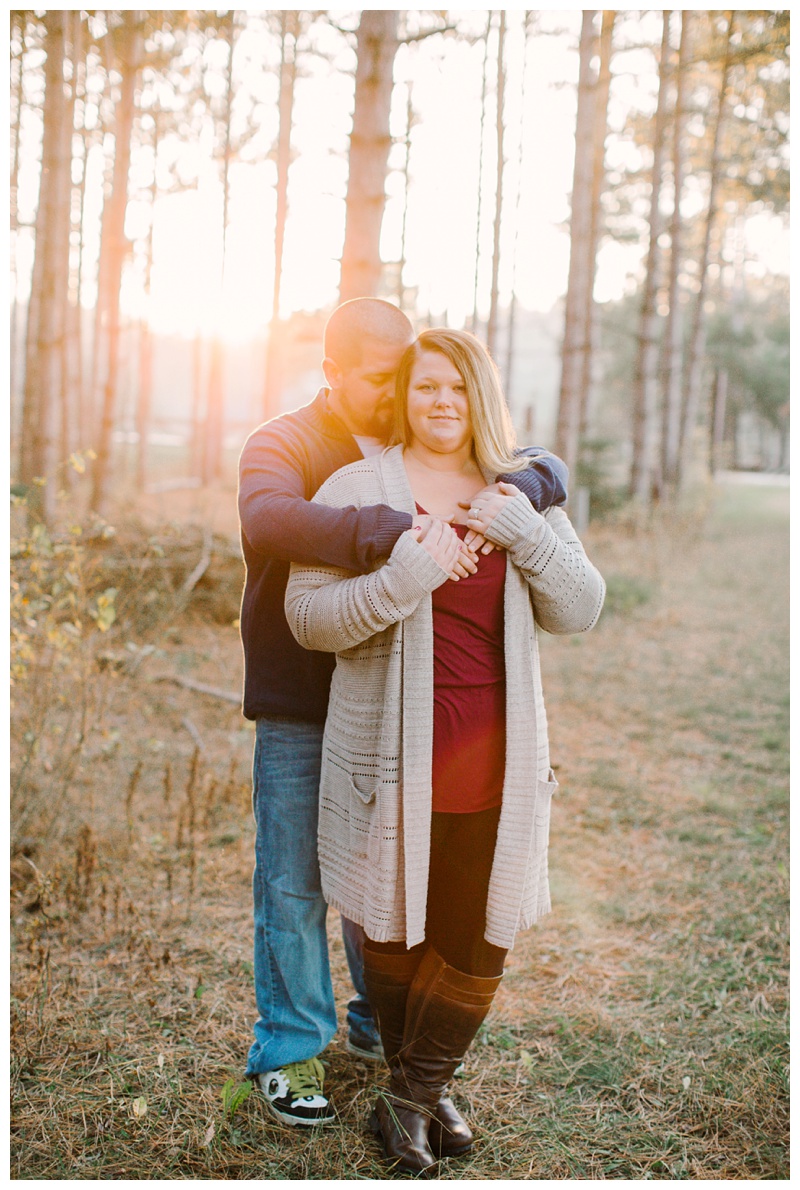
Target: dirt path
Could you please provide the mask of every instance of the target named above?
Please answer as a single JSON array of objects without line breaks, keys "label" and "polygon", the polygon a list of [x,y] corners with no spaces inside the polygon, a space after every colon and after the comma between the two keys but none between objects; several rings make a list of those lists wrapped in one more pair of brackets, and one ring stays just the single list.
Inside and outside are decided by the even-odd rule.
[{"label": "dirt path", "polygon": [[[788,491],[726,485],[715,490],[698,520],[663,527],[659,535],[595,529],[588,548],[610,583],[607,607],[598,629],[584,637],[543,640],[543,666],[554,762],[559,780],[551,833],[553,914],[517,941],[496,1006],[458,1083],[457,1098],[481,1129],[474,1154],[442,1171],[443,1178],[784,1178],[788,1176],[787,1074],[788,826]],[[247,786],[252,735],[234,707],[152,678],[170,671],[216,686],[237,686],[239,658],[235,628],[185,623],[163,638],[136,676],[111,675],[102,733],[83,778],[73,834],[66,833],[58,858],[43,845],[35,860],[43,879],[35,888],[22,877],[12,896],[12,1172],[23,1178],[380,1178],[384,1173],[364,1123],[377,1072],[352,1061],[341,1033],[324,1055],[342,1124],[317,1139],[274,1127],[254,1093],[230,1116],[223,1111],[222,1084],[241,1073],[252,1017],[249,893],[252,845]],[[342,945],[333,919],[330,936],[338,1003],[347,1001]],[[93,826],[93,859],[80,852],[80,815]],[[134,795],[128,778],[141,761]]]}]

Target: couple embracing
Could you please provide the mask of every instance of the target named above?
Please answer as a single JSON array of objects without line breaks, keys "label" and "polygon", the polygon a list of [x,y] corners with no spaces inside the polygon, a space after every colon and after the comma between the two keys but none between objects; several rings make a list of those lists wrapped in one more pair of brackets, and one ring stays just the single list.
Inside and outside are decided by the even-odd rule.
[{"label": "couple embracing", "polygon": [[249,439],[241,458],[239,503],[247,574],[241,620],[245,659],[245,716],[255,719],[254,802],[257,830],[254,882],[255,982],[259,1014],[247,1069],[282,1122],[316,1124],[335,1119],[318,1056],[336,1031],[325,931],[326,905],[339,909],[355,996],[348,1007],[349,1047],[364,1056],[384,1056],[391,1078],[369,1121],[392,1168],[430,1177],[439,1158],[468,1153],[473,1137],[446,1089],[492,1003],[514,935],[549,910],[547,847],[553,781],[535,628],[559,634],[587,631],[599,617],[605,589],[561,506],[566,496],[566,468],[547,451],[518,450],[495,366],[478,340],[466,332],[434,328],[417,337],[398,308],[376,299],[358,299],[337,308],[325,328],[325,387],[310,406],[261,426]]}]

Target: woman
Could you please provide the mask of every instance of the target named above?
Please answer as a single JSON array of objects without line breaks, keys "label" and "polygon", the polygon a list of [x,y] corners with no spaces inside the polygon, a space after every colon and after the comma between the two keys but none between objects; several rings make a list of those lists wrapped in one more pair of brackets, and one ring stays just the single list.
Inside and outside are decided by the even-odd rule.
[{"label": "woman", "polygon": [[[365,929],[365,979],[391,1073],[389,1093],[379,1098],[371,1122],[389,1160],[402,1169],[431,1177],[438,1157],[468,1152],[472,1136],[444,1090],[489,1009],[516,933],[549,910],[547,851],[551,797],[556,785],[550,766],[535,628],[565,634],[591,629],[600,614],[605,587],[560,507],[540,515],[513,484],[486,485],[489,476],[522,470],[530,461],[515,454],[513,432],[495,367],[478,340],[464,331],[426,330],[405,355],[398,374],[395,445],[332,475],[314,498],[335,507],[386,503],[415,516],[413,527],[398,540],[389,558],[367,576],[332,568],[292,566],[285,607],[294,636],[305,648],[337,652],[324,742],[320,796],[319,849],[324,893],[329,903]],[[477,572],[451,582],[466,538],[478,560]]]}]

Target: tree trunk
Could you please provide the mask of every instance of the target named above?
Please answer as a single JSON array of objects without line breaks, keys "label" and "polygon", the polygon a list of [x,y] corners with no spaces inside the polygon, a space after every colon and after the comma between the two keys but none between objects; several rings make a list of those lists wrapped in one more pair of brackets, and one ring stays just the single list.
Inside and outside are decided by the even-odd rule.
[{"label": "tree trunk", "polygon": [[281,325],[280,300],[284,243],[288,209],[288,176],[289,170],[298,31],[298,12],[281,10],[281,56],[279,80],[279,127],[278,131],[275,244],[275,267],[273,283],[272,313],[267,342],[263,399],[263,414],[265,421],[280,412],[280,399],[283,337]]},{"label": "tree trunk", "polygon": [[410,160],[411,130],[415,123],[412,96],[411,81],[407,85],[406,122],[406,133],[404,143],[403,190],[403,208],[401,226],[401,235],[400,256],[397,280],[397,294],[399,307],[404,310],[405,304],[405,296],[404,273],[406,261],[407,227],[407,222],[410,188]]},{"label": "tree trunk", "polygon": [[191,352],[192,374],[191,405],[191,418],[189,452],[189,468],[190,476],[199,478],[202,474],[203,466],[202,460],[204,415],[203,414],[203,339],[199,329],[193,338]]},{"label": "tree trunk", "polygon": [[[211,340],[202,467],[202,482],[207,485],[219,479],[222,471],[222,442],[224,431],[224,346],[218,327]],[[231,122],[233,95],[232,80],[233,68],[234,30],[232,14],[221,28],[228,34],[229,49],[226,85],[223,171],[222,259],[220,281],[220,310],[224,299],[225,262],[227,242],[229,191],[229,175],[231,155]]]},{"label": "tree trunk", "polygon": [[488,47],[492,24],[493,12],[489,11],[484,39],[484,51],[482,75],[481,108],[479,144],[475,255],[473,306],[471,329],[473,333],[477,333],[479,324],[478,307],[479,274],[480,258],[483,166],[484,136],[484,127],[486,103],[488,52]]},{"label": "tree trunk", "polygon": [[670,256],[668,290],[668,313],[664,349],[664,394],[661,472],[662,490],[671,490],[676,482],[679,455],[683,348],[682,313],[680,308],[679,279],[682,251],[682,221],[680,208],[685,170],[685,134],[686,114],[684,102],[684,83],[689,61],[692,13],[684,9],[681,13],[681,35],[675,86],[675,102],[673,118],[673,209],[670,227]]},{"label": "tree trunk", "polygon": [[593,295],[597,253],[602,225],[602,196],[605,179],[605,143],[607,135],[607,115],[611,76],[610,67],[615,11],[604,10],[602,16],[598,75],[595,89],[591,217],[588,254],[590,275],[585,294],[586,304],[584,314],[585,325],[583,337],[586,345],[583,353],[580,392],[580,405],[578,446],[587,437],[593,382],[593,369],[597,346],[597,313]]},{"label": "tree trunk", "polygon": [[499,301],[498,286],[500,254],[500,235],[503,197],[504,153],[504,111],[505,67],[504,63],[506,15],[501,9],[498,34],[496,106],[496,145],[497,157],[496,190],[493,241],[492,272],[489,315],[487,327],[486,342],[489,353],[494,356],[497,348],[498,302]]},{"label": "tree trunk", "polygon": [[390,130],[390,114],[393,85],[393,65],[398,45],[398,10],[363,10],[357,34],[357,63],[353,120],[350,142],[345,235],[341,262],[340,301],[378,294],[381,280],[380,235],[385,202],[385,183],[391,139]]},{"label": "tree trunk", "polygon": [[633,396],[633,449],[630,495],[643,506],[649,506],[652,494],[657,442],[659,343],[659,316],[657,310],[657,299],[660,276],[658,239],[663,225],[659,208],[664,157],[664,146],[668,114],[667,102],[670,52],[669,37],[670,12],[666,10],[663,14],[663,27],[659,68],[659,88],[653,135],[653,158],[649,226],[649,242],[643,291]]},{"label": "tree trunk", "polygon": [[[512,406],[512,379],[515,351],[517,299],[516,290],[518,243],[520,222],[525,140],[525,110],[523,106],[520,128],[520,140],[518,170],[518,180],[514,218],[514,240],[512,258],[512,280],[507,331],[505,364],[504,391],[509,410]],[[520,86],[521,94],[525,96],[528,74],[528,40],[534,25],[535,13],[526,10],[524,22],[524,36],[522,77]]]},{"label": "tree trunk", "polygon": [[[33,515],[51,521],[55,510],[55,458],[62,365],[66,283],[69,255],[69,213],[71,129],[70,103],[65,94],[64,73],[69,13],[51,9],[45,14],[45,84],[41,178],[37,213],[34,263],[26,340],[26,364],[19,469],[19,480],[29,486],[28,508]],[[33,482],[38,476],[48,481],[43,486]]]},{"label": "tree trunk", "polygon": [[591,64],[595,41],[594,24],[595,10],[584,10],[580,41],[580,63],[576,125],[576,139],[570,223],[570,259],[565,310],[565,324],[555,450],[573,471],[578,455],[584,353],[589,346],[585,339],[587,294],[593,282],[593,271],[589,259],[592,217],[593,150],[595,82]]},{"label": "tree trunk", "polygon": [[722,170],[720,145],[731,65],[734,12],[729,10],[725,54],[716,109],[711,155],[709,188],[703,245],[699,265],[699,290],[696,296],[687,354],[687,363],[678,473],[677,479],[679,488],[685,488],[690,481],[695,426],[699,404],[705,357],[706,323],[705,304],[708,285],[708,272],[711,238],[717,211],[717,197]]},{"label": "tree trunk", "polygon": [[710,469],[712,476],[725,466],[724,452],[726,415],[727,409],[728,373],[726,369],[716,369],[714,379],[713,402],[711,422],[710,461]]},{"label": "tree trunk", "polygon": [[102,514],[107,506],[119,355],[120,319],[120,292],[123,268],[127,247],[124,232],[134,110],[136,80],[139,68],[141,37],[137,11],[125,10],[119,34],[119,67],[121,74],[120,95],[115,117],[115,142],[113,179],[108,221],[107,287],[108,301],[107,347],[101,418],[93,475],[91,506],[94,511]]},{"label": "tree trunk", "polygon": [[146,244],[146,257],[144,287],[146,301],[145,314],[140,323],[139,354],[139,390],[136,411],[137,441],[136,470],[136,489],[143,492],[146,484],[148,449],[152,403],[152,368],[153,348],[152,333],[149,320],[149,301],[151,290],[155,209],[158,196],[158,184],[157,161],[160,136],[158,108],[153,113],[154,124],[153,135],[153,177],[150,189],[150,201],[151,215]]},{"label": "tree trunk", "polygon": [[10,33],[12,42],[16,34],[22,47],[17,58],[11,61],[11,96],[13,115],[12,131],[13,145],[10,180],[10,230],[13,244],[11,258],[13,278],[11,290],[10,351],[10,389],[12,409],[19,395],[18,356],[18,317],[19,305],[17,297],[18,216],[18,191],[23,85],[22,55],[24,48],[24,22],[20,13],[10,12]]},{"label": "tree trunk", "polygon": [[[68,170],[69,174],[65,184],[69,199],[69,224],[67,232],[68,241],[61,289],[64,306],[59,414],[60,444],[59,454],[63,463],[72,453],[75,440],[76,412],[78,404],[75,359],[76,316],[79,312],[74,274],[70,273],[73,223],[77,225],[80,207],[80,194],[72,185],[72,154],[74,139],[76,102],[79,86],[79,77],[84,66],[82,17],[79,9],[68,12],[68,36],[72,66],[71,89],[67,109],[70,143]],[[74,473],[71,467],[66,467],[62,473],[64,486],[68,489],[73,485]]]}]

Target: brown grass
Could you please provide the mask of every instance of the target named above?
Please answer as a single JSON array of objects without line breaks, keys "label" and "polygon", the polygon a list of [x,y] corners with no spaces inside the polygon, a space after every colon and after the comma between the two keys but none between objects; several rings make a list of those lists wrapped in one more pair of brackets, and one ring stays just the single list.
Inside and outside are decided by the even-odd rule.
[{"label": "brown grass", "polygon": [[[609,580],[609,602],[598,630],[584,637],[542,641],[553,756],[561,785],[554,808],[551,845],[554,912],[517,942],[497,1002],[457,1084],[456,1099],[480,1131],[473,1155],[442,1166],[443,1179],[759,1179],[788,1177],[788,807],[787,498],[783,490],[718,490],[689,518],[597,527],[590,535],[590,551]],[[235,706],[153,678],[170,672],[234,690],[239,684],[239,646],[234,625],[200,618],[190,609],[180,620],[134,635],[120,623],[112,646],[155,645],[134,672],[107,666],[81,759],[45,835],[32,821],[12,860],[12,1177],[30,1179],[348,1179],[386,1176],[365,1120],[379,1072],[348,1056],[341,1031],[324,1056],[341,1124],[309,1136],[278,1127],[254,1092],[231,1115],[223,1110],[222,1087],[241,1078],[252,1023],[250,889],[252,854],[249,777],[252,731]],[[330,944],[341,1020],[348,993],[338,922],[330,921]],[[46,708],[53,729],[68,710]]]}]

